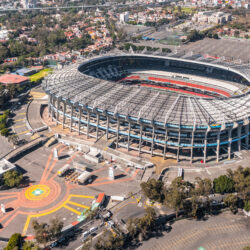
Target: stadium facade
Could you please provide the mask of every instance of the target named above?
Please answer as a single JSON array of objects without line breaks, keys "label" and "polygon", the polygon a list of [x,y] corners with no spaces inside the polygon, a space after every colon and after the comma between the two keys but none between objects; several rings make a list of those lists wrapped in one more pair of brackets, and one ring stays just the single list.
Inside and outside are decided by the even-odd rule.
[{"label": "stadium facade", "polygon": [[250,96],[249,82],[250,76],[249,65],[229,65],[217,60],[202,59],[194,56],[182,58],[177,55],[169,56],[141,54],[109,54],[88,59],[81,63],[68,66],[46,77],[43,83],[44,88],[49,97],[48,106],[51,119],[65,128],[98,140],[104,136],[108,141],[111,137],[115,148],[121,147],[130,150],[137,150],[139,155],[143,153],[181,160],[200,161],[206,162],[211,159],[219,160],[226,157],[230,159],[234,153],[249,145]]}]

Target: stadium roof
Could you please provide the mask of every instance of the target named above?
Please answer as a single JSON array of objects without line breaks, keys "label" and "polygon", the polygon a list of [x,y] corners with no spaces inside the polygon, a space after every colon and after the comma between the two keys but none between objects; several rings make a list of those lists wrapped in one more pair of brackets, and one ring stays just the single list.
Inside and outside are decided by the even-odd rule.
[{"label": "stadium roof", "polygon": [[[167,93],[151,91],[146,89],[120,85],[116,83],[100,79],[81,73],[78,68],[80,64],[74,64],[48,76],[44,83],[46,91],[53,95],[68,100],[72,103],[77,103],[91,109],[97,110],[99,112],[107,112],[112,115],[117,115],[121,117],[130,117],[133,121],[154,122],[160,125],[169,124],[173,124],[178,126],[189,126],[208,127],[212,125],[231,123],[246,120],[250,115],[250,97],[249,92],[243,95],[230,98],[206,99],[185,96],[167,92]],[[165,57],[153,55],[144,55],[128,54],[122,56],[144,56],[153,57],[171,60],[175,60],[206,65],[210,67],[217,67],[231,71],[242,76],[249,81],[248,66],[244,71],[241,69],[235,69],[220,65],[214,65],[210,63],[191,61],[185,59]],[[118,55],[104,55],[107,59],[111,56],[120,56]]]}]

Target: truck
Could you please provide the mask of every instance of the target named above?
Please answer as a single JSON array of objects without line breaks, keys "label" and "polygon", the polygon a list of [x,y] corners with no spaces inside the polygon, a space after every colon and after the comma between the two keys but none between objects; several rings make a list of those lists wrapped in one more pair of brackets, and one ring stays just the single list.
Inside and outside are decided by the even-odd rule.
[{"label": "truck", "polygon": [[68,164],[66,164],[66,165],[59,169],[57,173],[58,176],[60,177],[64,176],[69,169],[70,169],[70,165]]},{"label": "truck", "polygon": [[114,201],[118,201],[116,202],[123,201],[125,200],[125,197],[121,196],[111,196],[111,200]]},{"label": "truck", "polygon": [[90,172],[86,171],[82,172],[77,178],[77,182],[82,185],[83,185],[92,181],[92,174]]}]

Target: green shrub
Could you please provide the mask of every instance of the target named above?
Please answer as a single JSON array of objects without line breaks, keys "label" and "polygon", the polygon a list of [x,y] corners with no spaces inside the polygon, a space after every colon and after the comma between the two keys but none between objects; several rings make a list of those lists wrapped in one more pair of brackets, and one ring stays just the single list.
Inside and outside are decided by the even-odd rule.
[{"label": "green shrub", "polygon": [[249,201],[245,201],[244,204],[244,210],[248,212],[250,211],[250,201],[248,200]]},{"label": "green shrub", "polygon": [[5,250],[8,250],[19,249],[19,247],[21,239],[21,234],[17,233],[16,233],[14,234],[10,237],[10,238],[6,247]]},{"label": "green shrub", "polygon": [[234,184],[233,180],[225,175],[223,175],[219,176],[220,177],[214,179],[214,188],[216,193],[229,193],[233,191],[234,189]]},{"label": "green shrub", "polygon": [[0,130],[0,134],[3,136],[7,136],[9,131],[9,129],[8,128],[4,128]]}]

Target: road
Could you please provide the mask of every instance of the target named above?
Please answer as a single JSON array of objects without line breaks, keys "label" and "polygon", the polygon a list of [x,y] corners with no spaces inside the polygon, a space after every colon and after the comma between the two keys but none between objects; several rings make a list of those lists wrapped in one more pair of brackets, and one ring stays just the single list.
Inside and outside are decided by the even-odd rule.
[{"label": "road", "polygon": [[12,144],[8,142],[7,138],[4,138],[6,137],[0,135],[0,149],[1,147],[0,154],[0,158],[2,158],[4,156],[13,149],[13,145]]},{"label": "road", "polygon": [[[128,7],[135,6],[149,6],[151,7],[156,6],[160,6],[160,4],[148,4],[145,5],[140,3],[128,4],[118,4],[112,3],[112,5],[111,7],[111,2],[110,4],[96,5],[84,5],[66,6],[47,7],[23,8],[18,8],[4,9],[0,9],[0,12],[19,11],[23,11],[42,10],[51,10],[56,9],[54,10],[61,9],[70,9],[75,8],[79,9],[92,8],[110,8],[113,6],[118,7],[123,7],[130,6]],[[163,4],[164,4],[164,2],[162,2],[160,3]],[[167,1],[165,2],[166,3],[169,1]],[[171,2],[175,2],[175,0],[174,1]]]}]

